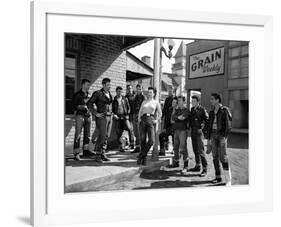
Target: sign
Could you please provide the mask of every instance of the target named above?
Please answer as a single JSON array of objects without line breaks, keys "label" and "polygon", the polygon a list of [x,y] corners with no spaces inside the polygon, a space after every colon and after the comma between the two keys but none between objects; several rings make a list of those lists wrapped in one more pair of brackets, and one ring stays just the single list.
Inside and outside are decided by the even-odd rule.
[{"label": "sign", "polygon": [[208,76],[223,74],[224,72],[224,47],[219,48],[215,49],[209,51],[189,56],[189,77],[190,79],[203,77]]}]

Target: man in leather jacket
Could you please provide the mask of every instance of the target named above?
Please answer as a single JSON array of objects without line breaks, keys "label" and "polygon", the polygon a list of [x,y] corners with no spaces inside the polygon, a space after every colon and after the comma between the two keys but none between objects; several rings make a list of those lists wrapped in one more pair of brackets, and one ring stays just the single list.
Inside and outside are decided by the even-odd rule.
[{"label": "man in leather jacket", "polygon": [[122,87],[118,86],[116,89],[116,94],[117,94],[114,98],[112,106],[113,116],[115,120],[115,128],[120,149],[121,152],[124,152],[124,148],[120,140],[124,130],[128,131],[129,132],[130,146],[134,146],[135,141],[134,140],[134,136],[133,129],[129,121],[129,115],[131,111],[131,109],[128,100],[125,96],[122,95]]},{"label": "man in leather jacket", "polygon": [[200,98],[195,95],[191,97],[192,99],[192,105],[190,117],[191,138],[192,142],[193,151],[195,156],[195,160],[196,164],[194,168],[190,169],[190,171],[201,171],[201,164],[203,169],[200,175],[205,176],[207,173],[207,162],[204,151],[204,128],[208,121],[208,114],[206,110],[203,106],[200,105]]},{"label": "man in leather jacket", "polygon": [[91,152],[89,150],[90,135],[91,119],[91,114],[86,104],[89,95],[88,91],[90,86],[90,81],[86,79],[83,79],[81,83],[82,87],[79,91],[74,94],[72,102],[73,102],[73,106],[75,115],[75,126],[74,147],[74,154],[75,160],[81,160],[80,155],[80,141],[82,130],[83,128],[84,130],[83,141],[83,156],[90,156]]},{"label": "man in leather jacket", "polygon": [[227,139],[229,132],[231,128],[231,122],[232,118],[230,113],[227,107],[226,107],[221,104],[222,100],[220,95],[214,92],[211,96],[211,102],[213,109],[209,113],[209,121],[207,127],[207,132],[208,146],[211,147],[212,157],[213,155],[213,161],[215,169],[215,175],[214,183],[218,183],[222,182],[221,174],[220,163],[222,164],[223,170],[225,177],[227,186],[231,186],[231,173],[228,159],[226,151],[227,145]]}]

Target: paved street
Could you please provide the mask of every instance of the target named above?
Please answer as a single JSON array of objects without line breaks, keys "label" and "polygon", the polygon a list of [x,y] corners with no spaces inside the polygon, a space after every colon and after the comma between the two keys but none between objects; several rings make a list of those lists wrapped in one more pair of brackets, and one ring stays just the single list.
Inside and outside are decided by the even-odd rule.
[{"label": "paved street", "polygon": [[[192,172],[182,173],[181,168],[172,169],[168,169],[165,167],[172,159],[172,149],[171,145],[166,157],[161,157],[157,164],[149,162],[147,167],[143,169],[136,165],[136,161],[137,155],[129,152],[121,153],[117,151],[110,151],[108,154],[112,161],[101,164],[98,164],[91,159],[87,159],[80,162],[77,162],[70,159],[66,161],[66,192],[97,191],[126,190],[148,189],[181,187],[213,186],[211,181],[214,177],[214,170],[211,155],[207,155],[208,164],[208,173],[205,177],[201,177],[198,172]],[[228,148],[228,152],[232,175],[232,185],[242,185],[248,184],[248,149],[244,149],[248,142],[242,141],[240,135],[235,135],[232,139],[235,143],[230,143],[233,148]],[[191,147],[191,140],[189,136],[188,141],[188,146],[190,158],[189,168],[191,168],[195,165],[194,160],[194,156]]]}]

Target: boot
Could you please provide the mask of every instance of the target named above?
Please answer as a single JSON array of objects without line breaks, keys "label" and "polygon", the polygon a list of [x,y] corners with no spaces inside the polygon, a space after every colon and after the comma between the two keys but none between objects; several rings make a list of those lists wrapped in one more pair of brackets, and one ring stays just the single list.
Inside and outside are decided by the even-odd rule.
[{"label": "boot", "polygon": [[188,160],[187,160],[185,161],[184,162],[184,169],[188,170]]},{"label": "boot", "polygon": [[119,150],[121,152],[125,152],[125,150],[122,145],[121,147],[120,145]]},{"label": "boot", "polygon": [[200,175],[202,176],[200,177],[203,177],[207,175],[207,167],[203,167],[203,169]]},{"label": "boot", "polygon": [[99,163],[103,163],[103,161],[101,157],[101,154],[96,154],[95,159],[96,162]]},{"label": "boot", "polygon": [[102,161],[109,161],[111,160],[107,157],[105,153],[102,153],[101,156]]},{"label": "boot", "polygon": [[226,186],[231,186],[231,177],[232,179],[231,174],[230,167],[228,170],[224,170],[224,173],[226,182]]},{"label": "boot", "polygon": [[138,146],[134,149],[135,150],[130,153],[139,153],[140,151],[140,147]]},{"label": "boot", "polygon": [[216,178],[212,180],[213,185],[214,184],[218,184],[222,183],[222,178],[220,177],[216,177]]},{"label": "boot", "polygon": [[137,165],[142,165],[143,161],[143,157],[144,157],[142,153],[140,152],[137,159]]},{"label": "boot", "polygon": [[141,165],[142,163],[142,158],[139,154],[137,161],[137,165]]},{"label": "boot", "polygon": [[165,147],[165,150],[169,150],[169,142],[165,142],[165,146],[164,144]]},{"label": "boot", "polygon": [[179,161],[173,161],[173,164],[168,166],[168,168],[178,168],[179,166]]},{"label": "boot", "polygon": [[189,171],[194,172],[200,172],[201,170],[201,169],[200,165],[196,165],[195,167],[190,169]]},{"label": "boot", "polygon": [[145,166],[147,163],[147,159],[148,158],[144,157],[143,156],[141,165]]},{"label": "boot", "polygon": [[147,162],[146,157],[140,156],[139,156],[137,160],[137,165],[146,165]]},{"label": "boot", "polygon": [[159,156],[165,156],[165,149],[160,149]]},{"label": "boot", "polygon": [[134,144],[130,144],[129,149],[131,150],[135,150],[135,145]]},{"label": "boot", "polygon": [[81,160],[80,154],[75,154],[74,156],[74,160],[78,161],[82,161]]},{"label": "boot", "polygon": [[90,158],[92,158],[96,153],[89,150],[83,150],[83,157]]}]

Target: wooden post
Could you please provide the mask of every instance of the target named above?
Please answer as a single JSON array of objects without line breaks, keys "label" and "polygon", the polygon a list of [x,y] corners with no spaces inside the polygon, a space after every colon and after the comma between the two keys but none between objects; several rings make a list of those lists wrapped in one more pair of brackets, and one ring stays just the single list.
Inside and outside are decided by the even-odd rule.
[{"label": "wooden post", "polygon": [[[154,88],[158,89],[157,90],[157,93],[155,99],[159,101],[160,103],[160,96],[161,96],[159,92],[160,90],[160,82],[161,64],[160,50],[161,46],[161,39],[159,38],[155,38],[154,41],[154,65],[153,84]],[[159,132],[160,126],[159,122],[156,126],[155,131],[155,142],[153,147],[152,156],[152,161],[158,161],[159,159],[159,153],[158,149],[159,141]]]}]

